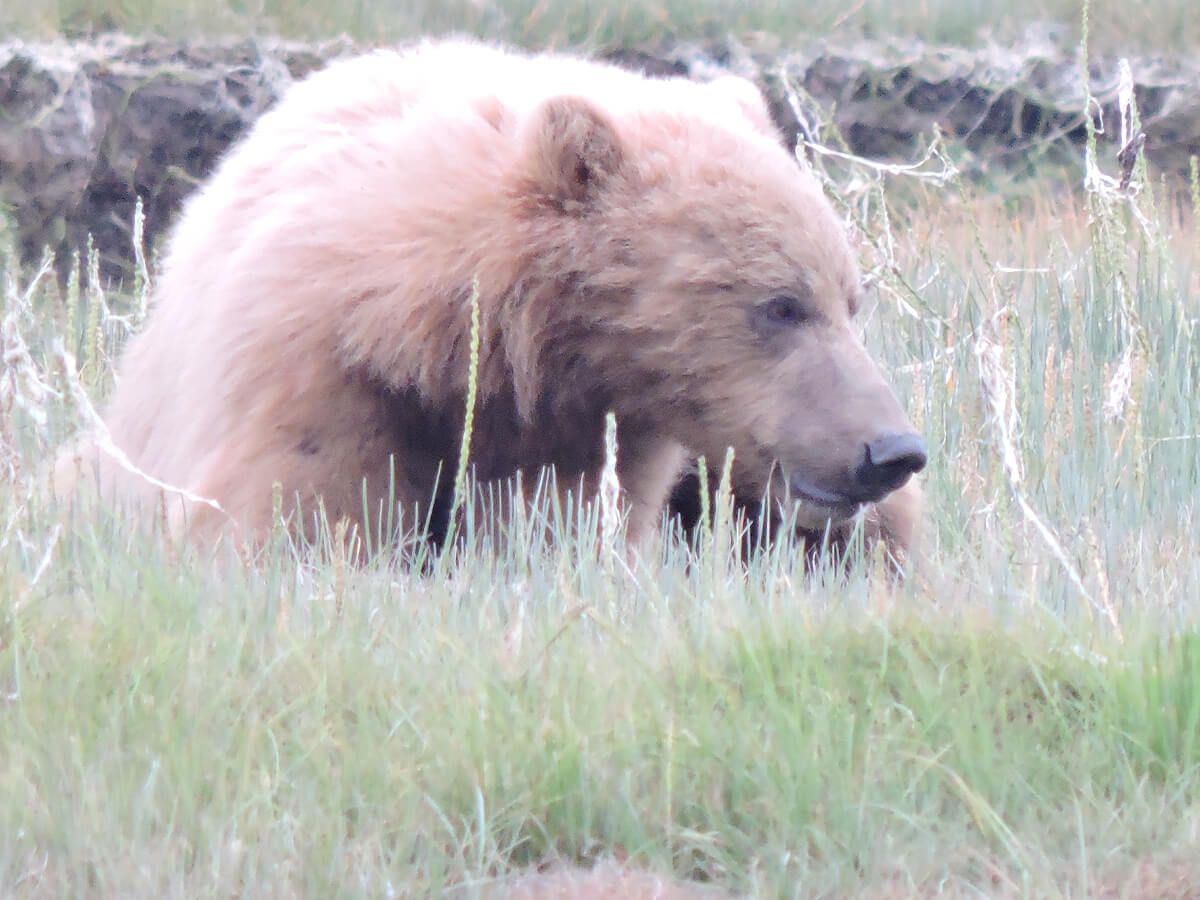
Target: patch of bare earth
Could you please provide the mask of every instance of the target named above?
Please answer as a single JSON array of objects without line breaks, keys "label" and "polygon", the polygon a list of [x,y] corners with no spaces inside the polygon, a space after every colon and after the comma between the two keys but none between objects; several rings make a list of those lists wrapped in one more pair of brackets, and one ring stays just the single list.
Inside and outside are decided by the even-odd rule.
[{"label": "patch of bare earth", "polygon": [[563,866],[531,873],[521,873],[506,879],[485,890],[482,895],[493,900],[556,900],[561,897],[576,900],[674,900],[725,900],[736,896],[725,891],[697,883],[677,880],[648,871],[630,869],[615,863],[600,863],[591,869]]}]

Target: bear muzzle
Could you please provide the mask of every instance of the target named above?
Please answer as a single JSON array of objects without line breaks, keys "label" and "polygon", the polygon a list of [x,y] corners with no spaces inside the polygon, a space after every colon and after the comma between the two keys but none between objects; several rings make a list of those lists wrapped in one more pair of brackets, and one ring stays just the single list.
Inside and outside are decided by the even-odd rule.
[{"label": "bear muzzle", "polygon": [[903,486],[912,475],[922,470],[927,462],[927,451],[923,440],[918,434],[910,433],[888,433],[863,445],[861,458],[851,468],[846,479],[837,487],[819,485],[798,474],[791,475],[787,483],[791,497],[811,506],[821,508],[831,520],[849,518],[862,505],[876,502]]}]

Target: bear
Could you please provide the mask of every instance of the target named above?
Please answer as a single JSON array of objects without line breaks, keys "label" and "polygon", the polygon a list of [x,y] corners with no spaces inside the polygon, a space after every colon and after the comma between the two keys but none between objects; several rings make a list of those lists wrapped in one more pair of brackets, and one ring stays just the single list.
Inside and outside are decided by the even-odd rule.
[{"label": "bear", "polygon": [[[786,147],[757,86],[732,74],[703,83],[681,78],[659,79],[570,55],[531,54],[451,39],[336,61],[290,88],[229,152],[185,206],[169,237],[145,325],[123,351],[105,421],[107,438],[74,455],[107,495],[156,511],[166,504],[190,537],[259,543],[271,530],[280,497],[292,525],[309,535],[312,510],[369,529],[389,502],[428,518],[432,541],[445,539],[472,370],[477,394],[470,427],[471,470],[478,485],[533,484],[549,469],[560,492],[590,498],[600,487],[607,413],[615,414],[620,449],[617,470],[630,538],[656,534],[689,458],[720,459],[733,447],[737,495],[799,503],[798,524],[816,531],[845,522],[866,506],[885,506],[927,462],[924,444],[853,328],[862,282],[846,230],[817,180]],[[902,553],[917,511],[904,504],[880,537]]]}]

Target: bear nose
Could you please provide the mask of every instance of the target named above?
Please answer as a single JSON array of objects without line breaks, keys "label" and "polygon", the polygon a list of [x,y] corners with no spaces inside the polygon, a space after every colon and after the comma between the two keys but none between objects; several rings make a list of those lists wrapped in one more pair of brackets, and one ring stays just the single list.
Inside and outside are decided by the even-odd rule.
[{"label": "bear nose", "polygon": [[927,461],[926,447],[920,436],[914,433],[895,433],[885,435],[865,445],[864,459],[855,470],[854,474],[858,487],[869,501],[877,500],[902,486],[911,475],[923,469]]}]

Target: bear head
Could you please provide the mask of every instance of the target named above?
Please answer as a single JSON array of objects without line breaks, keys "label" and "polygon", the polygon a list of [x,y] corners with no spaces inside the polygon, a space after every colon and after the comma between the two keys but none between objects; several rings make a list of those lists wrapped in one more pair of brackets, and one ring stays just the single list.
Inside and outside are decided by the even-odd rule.
[{"label": "bear head", "polygon": [[547,391],[590,392],[614,408],[624,435],[652,431],[713,462],[734,448],[734,482],[737,493],[799,501],[799,526],[813,528],[842,520],[900,487],[927,462],[925,446],[857,334],[854,319],[861,303],[861,277],[843,225],[814,177],[783,147],[755,87],[728,77],[707,86],[690,85],[699,101],[670,108],[652,101],[609,108],[584,97],[562,96],[541,102],[523,123],[515,195],[520,198],[528,256],[524,269],[527,314],[516,334],[538,336],[513,369],[519,406],[528,413]]}]

